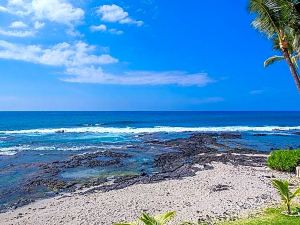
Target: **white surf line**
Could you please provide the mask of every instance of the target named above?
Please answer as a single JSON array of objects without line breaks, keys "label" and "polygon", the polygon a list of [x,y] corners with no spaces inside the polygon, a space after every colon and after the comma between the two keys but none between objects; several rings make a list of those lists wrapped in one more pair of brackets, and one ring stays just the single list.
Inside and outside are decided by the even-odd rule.
[{"label": "white surf line", "polygon": [[140,128],[127,127],[123,128],[113,127],[85,127],[63,128],[52,128],[21,130],[10,130],[0,131],[0,134],[43,134],[66,133],[92,133],[123,134],[129,134],[152,133],[157,133],[164,132],[169,133],[192,132],[244,132],[248,131],[257,132],[272,132],[276,131],[280,132],[289,131],[295,131],[300,130],[300,126],[287,127],[277,126],[259,126],[255,127],[247,126],[234,126],[212,127],[179,127],[159,126],[154,127]]},{"label": "white surf line", "polygon": [[[238,156],[248,156],[251,157],[249,156],[257,157],[261,157],[266,158],[270,155],[268,154],[254,154],[244,153],[246,154],[240,153],[230,153],[230,154]],[[222,156],[227,154],[229,153],[224,152],[226,153],[219,153],[215,155],[213,155],[217,157]],[[209,154],[211,153],[201,153],[197,155],[202,156]]]}]

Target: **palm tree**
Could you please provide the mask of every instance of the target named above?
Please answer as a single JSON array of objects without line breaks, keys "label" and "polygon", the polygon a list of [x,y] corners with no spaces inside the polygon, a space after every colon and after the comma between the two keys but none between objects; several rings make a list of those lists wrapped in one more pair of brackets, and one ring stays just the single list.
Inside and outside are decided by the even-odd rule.
[{"label": "palm tree", "polygon": [[141,223],[142,221],[144,225],[165,225],[171,220],[174,218],[176,213],[173,211],[171,211],[158,216],[153,217],[146,213],[142,213],[142,215],[139,219],[139,221],[128,223],[118,223],[114,225],[141,225],[140,221]]},{"label": "palm tree", "polygon": [[289,184],[287,181],[277,180],[273,180],[272,183],[273,185],[277,190],[282,200],[286,206],[287,208],[287,213],[290,214],[291,214],[291,202],[295,197],[300,195],[300,187],[297,189],[292,193],[289,189]]},{"label": "palm tree", "polygon": [[[290,55],[292,61],[295,67],[298,69],[298,65],[297,61],[299,60],[300,56],[295,49],[297,48],[293,46],[290,46],[289,49],[288,49],[291,54]],[[269,57],[264,63],[264,67],[267,67],[276,62],[285,60],[285,57],[281,55],[276,55]],[[278,38],[274,38],[273,43],[273,49],[279,51],[281,50]],[[290,35],[285,37],[287,39],[289,43],[294,43],[294,36]],[[295,44],[297,44],[296,42]]]},{"label": "palm tree", "polygon": [[256,17],[253,22],[252,25],[257,29],[264,33],[271,39],[275,42],[278,41],[278,47],[282,53],[282,57],[272,57],[268,59],[265,63],[266,66],[272,63],[281,59],[285,59],[287,63],[298,90],[300,93],[300,80],[295,61],[298,59],[293,57],[294,49],[292,43],[288,40],[292,33],[293,29],[287,25],[292,23],[295,24],[299,17],[296,13],[296,8],[292,0],[250,0],[249,7],[250,12],[256,14]]}]

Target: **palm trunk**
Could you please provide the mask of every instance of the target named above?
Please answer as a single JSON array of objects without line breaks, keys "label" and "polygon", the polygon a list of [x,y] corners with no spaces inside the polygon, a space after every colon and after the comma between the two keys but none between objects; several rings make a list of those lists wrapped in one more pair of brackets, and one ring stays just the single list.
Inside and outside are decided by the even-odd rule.
[{"label": "palm trunk", "polygon": [[288,51],[288,49],[284,48],[283,50],[282,48],[283,54],[287,62],[293,78],[295,82],[297,88],[300,93],[300,80],[298,72],[294,64],[291,59],[290,55]]},{"label": "palm trunk", "polygon": [[291,207],[289,202],[287,205],[287,207],[288,211],[287,211],[290,216],[291,213]]}]

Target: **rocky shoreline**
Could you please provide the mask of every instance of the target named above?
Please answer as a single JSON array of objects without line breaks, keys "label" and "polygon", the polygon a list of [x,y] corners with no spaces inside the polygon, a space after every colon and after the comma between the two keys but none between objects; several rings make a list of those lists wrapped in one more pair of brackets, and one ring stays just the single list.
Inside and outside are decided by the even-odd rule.
[{"label": "rocky shoreline", "polygon": [[[159,172],[149,173],[141,169],[138,174],[117,176],[112,179],[107,177],[103,177],[78,181],[61,179],[59,175],[63,170],[82,167],[89,168],[113,166],[124,166],[122,160],[132,157],[129,153],[111,150],[103,151],[96,151],[79,155],[75,155],[66,160],[52,162],[38,165],[40,170],[38,174],[26,180],[19,191],[21,193],[27,193],[21,198],[12,204],[2,207],[2,212],[28,204],[40,198],[52,197],[64,192],[72,192],[88,188],[84,193],[89,193],[97,191],[108,191],[126,188],[135,184],[143,184],[154,183],[166,180],[179,179],[195,176],[198,171],[211,170],[214,168],[212,162],[235,165],[233,166],[246,166],[261,167],[265,166],[266,158],[267,154],[249,149],[235,149],[219,143],[218,140],[235,139],[241,138],[240,134],[229,133],[211,134],[198,133],[192,135],[188,138],[181,138],[165,141],[161,141],[148,138],[144,145],[153,148],[169,148],[173,151],[156,155],[153,161],[153,167]],[[30,195],[38,190],[50,190],[48,191],[41,191],[41,195]],[[11,193],[2,193],[5,194],[11,194],[15,191],[10,189]],[[226,187],[216,187],[216,189],[221,189]],[[131,146],[137,148],[140,146]]]}]

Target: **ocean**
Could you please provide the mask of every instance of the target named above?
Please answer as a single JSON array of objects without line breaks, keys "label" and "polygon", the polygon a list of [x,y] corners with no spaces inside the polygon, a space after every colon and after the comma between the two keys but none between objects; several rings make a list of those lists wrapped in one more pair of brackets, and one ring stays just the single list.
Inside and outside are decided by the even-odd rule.
[{"label": "ocean", "polygon": [[[135,174],[142,170],[149,174],[157,172],[153,164],[154,157],[162,153],[173,150],[166,148],[155,148],[146,144],[148,140],[165,140],[188,137],[192,134],[202,132],[210,133],[229,132],[238,133],[242,135],[241,139],[227,140],[226,144],[232,146],[240,146],[250,149],[267,152],[273,149],[291,149],[300,147],[300,112],[0,112],[0,205],[6,205],[24,196],[24,192],[17,191],[28,179],[33,178],[39,174],[42,166],[48,163],[65,160],[73,156],[98,151],[105,151],[112,150],[119,153],[130,153],[132,157],[123,159],[122,163],[117,166],[112,165],[86,168],[82,166],[64,170],[60,172],[57,179],[67,180],[90,179],[97,177],[112,177],[124,174]],[[39,190],[43,193],[50,190]],[[102,161],[110,159],[103,157]]]}]

